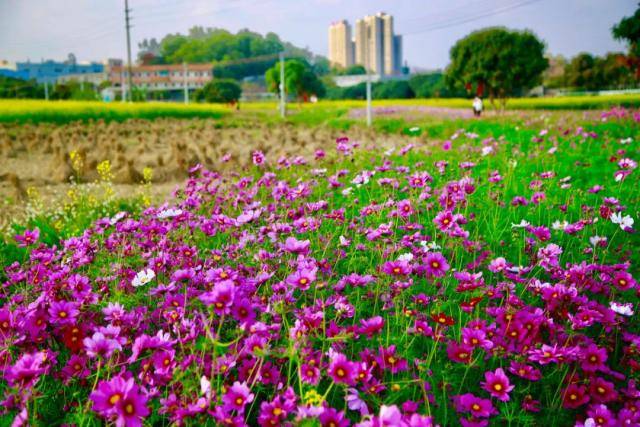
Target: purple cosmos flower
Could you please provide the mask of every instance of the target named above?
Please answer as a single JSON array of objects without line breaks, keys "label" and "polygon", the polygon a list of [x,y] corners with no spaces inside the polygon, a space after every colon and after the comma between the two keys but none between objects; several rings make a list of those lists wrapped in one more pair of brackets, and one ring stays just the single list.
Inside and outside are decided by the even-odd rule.
[{"label": "purple cosmos flower", "polygon": [[102,332],[96,332],[90,337],[84,338],[83,343],[88,356],[92,358],[99,357],[103,359],[108,359],[117,350],[121,350],[122,348],[119,342],[115,339],[106,337]]},{"label": "purple cosmos flower", "polygon": [[292,253],[305,255],[308,254],[310,246],[310,241],[308,240],[301,241],[296,239],[295,237],[288,237],[285,242],[284,246],[284,250]]},{"label": "purple cosmos flower", "polygon": [[349,409],[360,412],[361,416],[369,415],[369,410],[367,405],[365,401],[360,398],[358,390],[354,388],[348,388],[347,391],[346,401]]},{"label": "purple cosmos flower", "polygon": [[52,303],[48,311],[50,317],[51,323],[61,325],[70,325],[75,323],[76,319],[80,312],[77,307],[77,303],[70,302],[66,301],[57,301]]},{"label": "purple cosmos flower", "polygon": [[37,242],[40,236],[40,232],[38,228],[33,229],[35,230],[25,230],[22,235],[15,235],[14,238],[18,243],[18,246],[23,247],[31,246]]}]

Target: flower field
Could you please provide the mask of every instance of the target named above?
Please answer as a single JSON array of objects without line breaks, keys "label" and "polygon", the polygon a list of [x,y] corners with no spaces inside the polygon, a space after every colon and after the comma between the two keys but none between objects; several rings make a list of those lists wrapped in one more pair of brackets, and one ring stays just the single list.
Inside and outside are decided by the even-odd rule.
[{"label": "flower field", "polygon": [[124,211],[98,219],[84,231],[48,246],[36,227],[14,236],[14,255],[3,259],[0,281],[0,419],[3,425],[170,425],[374,427],[383,426],[601,426],[640,425],[640,328],[637,321],[640,238],[636,232],[640,203],[638,175],[640,112],[617,108],[577,120],[558,113],[493,125],[478,121],[457,122],[442,139],[426,138],[417,127],[390,146],[343,136],[309,153],[275,155],[260,149],[246,151],[245,167],[214,170],[191,164],[187,180],[168,202],[134,213]]}]

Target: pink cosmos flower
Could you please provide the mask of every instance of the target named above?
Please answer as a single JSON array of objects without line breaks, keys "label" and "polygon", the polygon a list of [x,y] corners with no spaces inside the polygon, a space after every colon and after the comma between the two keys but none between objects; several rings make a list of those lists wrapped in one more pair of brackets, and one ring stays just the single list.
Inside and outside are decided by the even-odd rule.
[{"label": "pink cosmos flower", "polygon": [[253,164],[258,166],[263,165],[265,161],[265,157],[262,151],[257,150],[252,153],[252,158]]},{"label": "pink cosmos flower", "polygon": [[504,402],[509,401],[510,398],[508,393],[516,387],[510,384],[509,380],[502,368],[498,368],[495,372],[490,372],[492,371],[485,372],[485,381],[481,383],[482,387],[494,397]]}]

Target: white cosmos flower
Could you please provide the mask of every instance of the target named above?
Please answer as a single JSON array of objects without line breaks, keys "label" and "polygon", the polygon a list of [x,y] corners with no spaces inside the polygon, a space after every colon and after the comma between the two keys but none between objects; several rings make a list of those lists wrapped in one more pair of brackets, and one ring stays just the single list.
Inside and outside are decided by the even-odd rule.
[{"label": "white cosmos flower", "polygon": [[441,249],[441,247],[434,242],[433,241],[429,242],[425,241],[420,241],[420,245],[424,248],[425,251],[433,251]]},{"label": "white cosmos flower", "polygon": [[555,230],[565,230],[566,228],[569,224],[566,220],[562,221],[563,222],[557,221],[553,222],[552,227]]},{"label": "white cosmos flower", "polygon": [[353,190],[353,188],[352,187],[347,187],[341,192],[343,196],[349,196]]},{"label": "white cosmos flower", "polygon": [[622,315],[627,316],[631,316],[634,314],[633,307],[632,303],[618,303],[614,301],[610,301],[610,308],[615,312]]},{"label": "white cosmos flower", "polygon": [[622,230],[625,230],[626,228],[630,228],[634,225],[634,220],[631,216],[627,215],[623,217],[622,213],[618,212],[613,214],[612,214],[610,218],[612,223],[617,224],[619,225]]},{"label": "white cosmos flower", "polygon": [[516,224],[512,223],[511,226],[513,228],[524,228],[530,225],[531,224],[527,221],[523,219],[519,224]]},{"label": "white cosmos flower", "polygon": [[494,151],[492,146],[484,146],[482,149],[482,156],[486,156]]},{"label": "white cosmos flower", "polygon": [[175,217],[180,215],[184,212],[181,209],[171,208],[160,211],[157,215],[158,220],[159,219],[163,219]]},{"label": "white cosmos flower", "polygon": [[402,254],[398,257],[398,261],[405,261],[410,262],[412,261],[414,257],[412,253],[404,253],[406,254]]},{"label": "white cosmos flower", "polygon": [[595,235],[596,236],[591,236],[589,239],[590,242],[594,247],[598,245],[600,242],[608,240],[606,239],[608,238]]},{"label": "white cosmos flower", "polygon": [[126,212],[121,212],[123,211],[119,212],[110,219],[110,224],[113,225],[114,225],[122,219],[126,214]]},{"label": "white cosmos flower", "polygon": [[148,283],[154,279],[155,277],[155,272],[148,268],[137,273],[133,280],[132,281],[132,285],[135,287],[139,287],[144,285]]},{"label": "white cosmos flower", "polygon": [[211,384],[207,377],[203,375],[200,380],[201,392],[201,394],[209,398],[211,397]]}]

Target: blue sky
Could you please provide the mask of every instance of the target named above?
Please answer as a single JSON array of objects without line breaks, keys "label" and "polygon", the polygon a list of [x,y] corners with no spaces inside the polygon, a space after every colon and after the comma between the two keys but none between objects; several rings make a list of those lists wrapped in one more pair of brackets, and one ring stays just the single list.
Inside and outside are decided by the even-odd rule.
[{"label": "blue sky", "polygon": [[[134,51],[142,38],[161,38],[165,33],[184,32],[193,25],[221,27],[234,31],[245,28],[264,33],[271,31],[278,33],[282,38],[321,54],[327,54],[327,27],[333,21],[345,18],[353,23],[359,17],[381,11],[394,15],[396,32],[405,35],[404,56],[411,66],[433,69],[447,66],[449,48],[459,39],[471,31],[488,26],[501,25],[519,29],[530,28],[546,42],[548,52],[570,56],[583,51],[601,54],[611,50],[624,50],[624,45],[612,40],[610,27],[624,16],[631,15],[637,6],[637,0],[130,0],[134,25],[132,36]],[[101,60],[108,57],[124,58],[126,54],[123,11],[124,0],[0,0],[0,59],[17,60],[63,59],[71,51],[81,60]]]}]

